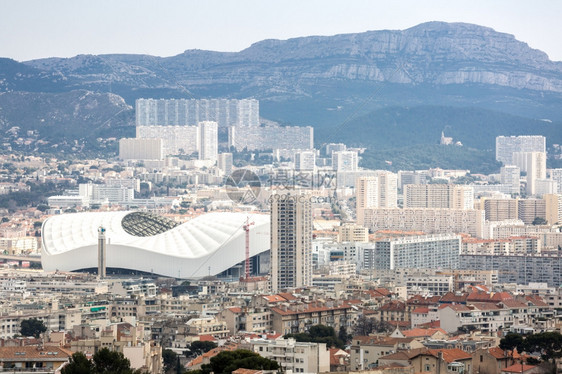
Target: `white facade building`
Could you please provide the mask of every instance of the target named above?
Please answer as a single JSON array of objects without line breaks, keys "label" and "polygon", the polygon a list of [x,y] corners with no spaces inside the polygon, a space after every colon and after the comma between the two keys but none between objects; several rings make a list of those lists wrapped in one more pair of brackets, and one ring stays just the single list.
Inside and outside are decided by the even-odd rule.
[{"label": "white facade building", "polygon": [[338,151],[332,153],[332,169],[338,172],[355,171],[358,169],[358,155],[356,151]]},{"label": "white facade building", "polygon": [[217,122],[207,121],[198,123],[199,149],[199,160],[208,160],[216,162],[218,157],[218,126]]},{"label": "white facade building", "polygon": [[162,160],[164,157],[163,140],[160,138],[122,138],[119,142],[119,158],[123,160]]},{"label": "white facade building", "polygon": [[141,99],[136,100],[136,126],[194,126],[203,121],[212,121],[217,122],[219,127],[240,126],[259,126],[259,101],[254,99]]},{"label": "white facade building", "polygon": [[496,138],[496,160],[503,163],[505,165],[513,165],[514,163],[512,157],[514,152],[546,152],[546,138],[543,136],[500,136]]},{"label": "white facade building", "polygon": [[306,151],[301,151],[295,152],[294,159],[295,166],[295,170],[300,171],[311,171],[315,170],[316,158],[316,150],[308,150]]}]

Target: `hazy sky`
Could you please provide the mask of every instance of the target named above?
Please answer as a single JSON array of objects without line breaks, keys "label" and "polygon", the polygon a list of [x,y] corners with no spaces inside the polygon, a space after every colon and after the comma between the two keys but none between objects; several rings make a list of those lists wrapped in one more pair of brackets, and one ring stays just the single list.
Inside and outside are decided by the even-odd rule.
[{"label": "hazy sky", "polygon": [[257,41],[270,38],[281,39],[312,35],[330,35],[382,29],[404,29],[426,21],[469,22],[491,27],[498,31],[514,34],[516,38],[546,52],[552,60],[562,61],[562,21],[562,1],[554,0],[457,0],[436,1],[314,0],[155,0],[0,0],[0,56],[12,58],[20,61],[45,57],[70,57],[78,54],[135,53],[168,56],[179,54],[187,49],[204,49],[222,51],[239,51]]}]

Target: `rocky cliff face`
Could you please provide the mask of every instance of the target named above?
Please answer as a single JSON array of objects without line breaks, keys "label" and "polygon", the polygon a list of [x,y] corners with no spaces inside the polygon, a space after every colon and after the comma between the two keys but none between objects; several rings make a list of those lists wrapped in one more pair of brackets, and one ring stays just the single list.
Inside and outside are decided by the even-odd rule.
[{"label": "rocky cliff face", "polygon": [[[238,85],[245,89],[252,87],[263,87],[285,91],[300,87],[304,83],[319,80],[335,80],[382,81],[405,84],[483,84],[542,91],[562,92],[562,63],[550,61],[545,53],[531,48],[511,35],[497,32],[489,28],[469,24],[430,22],[402,31],[374,31],[325,37],[306,37],[287,40],[263,40],[238,53],[225,53],[195,50],[189,50],[177,56],[167,58],[127,55],[78,56],[71,59],[51,59],[31,61],[26,64],[36,68],[59,73],[85,84],[96,86],[118,84],[178,89],[221,84]],[[261,93],[267,95],[267,89]]]}]

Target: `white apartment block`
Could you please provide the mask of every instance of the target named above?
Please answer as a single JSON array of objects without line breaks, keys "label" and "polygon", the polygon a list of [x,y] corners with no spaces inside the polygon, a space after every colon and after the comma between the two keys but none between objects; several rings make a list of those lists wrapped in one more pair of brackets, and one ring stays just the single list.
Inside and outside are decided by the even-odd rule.
[{"label": "white apartment block", "polygon": [[412,231],[421,231],[427,234],[450,233],[467,233],[473,236],[481,237],[484,228],[485,216],[483,210],[465,209],[420,208],[406,208],[402,209],[394,208],[374,208],[374,209],[364,209],[364,219],[358,223],[374,231],[385,230]]},{"label": "white apartment block", "polygon": [[259,101],[254,99],[140,99],[136,100],[136,126],[194,126],[203,121],[212,121],[217,122],[219,127],[224,128],[231,126],[259,126]]},{"label": "white apartment block", "polygon": [[500,183],[506,185],[512,186],[511,194],[520,194],[520,168],[514,165],[507,165],[502,167],[501,166],[500,175]]},{"label": "white apartment block", "polygon": [[203,122],[199,122],[198,126],[199,148],[199,160],[207,160],[211,161],[216,162],[218,157],[218,126],[217,122],[209,121],[205,121]]},{"label": "white apartment block", "polygon": [[181,154],[190,155],[199,151],[199,145],[198,126],[136,126],[136,138],[158,138],[162,139],[163,155],[177,155]]},{"label": "white apartment block", "polygon": [[529,195],[533,195],[537,194],[536,183],[536,179],[546,179],[546,152],[515,152],[513,155],[513,163],[520,168],[522,172],[526,172],[526,193]]},{"label": "white apartment block", "polygon": [[553,194],[557,193],[558,188],[557,186],[557,182],[551,179],[536,179],[535,182],[535,194],[538,196],[542,196],[546,194]]},{"label": "white apartment block", "polygon": [[474,205],[474,192],[472,187],[463,185],[445,184],[420,184],[418,185],[410,184],[404,186],[404,208],[437,208],[460,209],[473,209]]},{"label": "white apartment block", "polygon": [[224,174],[224,175],[228,175],[232,174],[233,168],[233,154],[231,153],[220,153],[218,156],[218,160],[217,164],[218,168],[222,170]]},{"label": "white apartment block", "polygon": [[459,257],[462,247],[460,235],[429,235],[393,238],[384,239],[376,241],[374,247],[364,248],[364,269],[392,269],[407,268],[418,269],[422,268],[427,269],[457,269],[459,264]]},{"label": "white apartment block", "polygon": [[164,158],[163,141],[161,138],[123,138],[119,140],[119,158],[122,160],[161,160]]},{"label": "white apartment block", "polygon": [[316,158],[316,150],[308,150],[306,151],[299,151],[295,152],[294,157],[295,170],[300,171],[311,171],[315,170]]},{"label": "white apartment block", "polygon": [[312,127],[282,126],[235,126],[229,127],[228,139],[229,147],[233,147],[239,151],[246,149],[251,151],[254,150],[292,149],[300,149],[304,150],[313,149],[314,145],[314,131]]},{"label": "white apartment block", "polygon": [[358,153],[355,151],[338,151],[332,153],[332,167],[334,171],[341,172],[354,171],[358,170]]},{"label": "white apartment block", "polygon": [[562,193],[562,168],[557,168],[559,169],[550,169],[550,178],[555,181],[556,181],[557,185],[557,193]]},{"label": "white apartment block", "polygon": [[546,138],[543,136],[500,136],[496,138],[496,160],[503,163],[505,165],[514,165],[512,158],[514,152],[546,152]]},{"label": "white apartment block", "polygon": [[320,343],[298,342],[292,338],[287,339],[271,340],[255,340],[251,341],[252,350],[261,356],[278,362],[284,372],[303,373],[314,374],[330,371],[330,355],[325,343]]}]

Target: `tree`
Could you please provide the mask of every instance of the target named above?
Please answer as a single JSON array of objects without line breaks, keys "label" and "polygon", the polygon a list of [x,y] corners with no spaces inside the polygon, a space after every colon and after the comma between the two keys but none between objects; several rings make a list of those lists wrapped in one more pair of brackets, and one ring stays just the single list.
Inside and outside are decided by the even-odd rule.
[{"label": "tree", "polygon": [[107,348],[103,348],[93,355],[94,373],[115,374],[131,374],[134,372],[130,367],[130,361],[124,357],[123,353],[119,352],[111,351]]},{"label": "tree", "polygon": [[211,341],[195,341],[191,343],[190,347],[190,351],[195,354],[198,355],[205,353],[217,347],[217,344]]},{"label": "tree", "polygon": [[562,357],[562,334],[555,332],[544,332],[542,333],[532,334],[525,337],[522,344],[523,350],[528,353],[539,352],[543,360],[547,361]]},{"label": "tree", "polygon": [[39,338],[40,334],[46,331],[46,327],[42,321],[35,318],[23,320],[22,319],[20,327],[20,332],[22,336],[34,336],[35,338]]},{"label": "tree", "polygon": [[523,342],[523,337],[519,334],[513,333],[509,333],[506,335],[500,340],[500,344],[499,347],[503,350],[512,350],[516,347],[519,351],[521,347]]},{"label": "tree", "polygon": [[173,351],[169,349],[163,349],[162,354],[164,370],[166,373],[171,372],[175,369],[177,358],[177,354]]},{"label": "tree", "polygon": [[369,318],[364,315],[360,315],[355,324],[354,327],[353,331],[354,335],[366,336],[373,332],[374,328],[374,320],[371,318]]},{"label": "tree", "polygon": [[345,347],[345,342],[338,338],[333,327],[326,326],[322,325],[314,325],[310,327],[308,332],[306,333],[288,334],[284,336],[287,338],[293,338],[299,342],[307,342],[326,343],[327,347],[336,347],[342,349]]},{"label": "tree", "polygon": [[82,352],[76,352],[70,357],[69,362],[66,366],[62,369],[61,374],[88,374],[93,373],[93,365],[92,361],[87,358]]},{"label": "tree", "polygon": [[535,217],[532,223],[532,225],[543,225],[547,224],[547,222],[544,218],[540,217]]},{"label": "tree", "polygon": [[140,371],[131,369],[129,360],[120,352],[111,351],[107,348],[103,348],[95,353],[92,360],[88,360],[84,354],[80,352],[74,353],[70,359],[69,364],[62,369],[61,374],[140,374]]},{"label": "tree", "polygon": [[276,370],[279,368],[279,364],[275,361],[265,358],[254,352],[247,350],[237,350],[233,351],[225,351],[221,352],[210,360],[210,364],[203,364],[200,372],[203,374],[208,374],[212,372],[216,374],[229,374],[233,371],[240,368],[259,370]]}]

